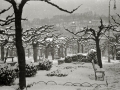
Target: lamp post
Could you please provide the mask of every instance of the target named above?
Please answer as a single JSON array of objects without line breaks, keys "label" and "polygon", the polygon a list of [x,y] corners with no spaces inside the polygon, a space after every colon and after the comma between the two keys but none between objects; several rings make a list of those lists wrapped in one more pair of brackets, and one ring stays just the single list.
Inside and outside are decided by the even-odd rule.
[{"label": "lamp post", "polygon": [[[109,8],[108,21],[109,26],[111,24],[110,19],[110,15],[111,11],[110,13],[110,7],[111,5],[110,4],[112,0],[109,0]],[[109,39],[108,40],[108,62],[110,62],[110,50]],[[116,9],[116,0],[114,0],[114,7],[112,8]],[[110,29],[108,32],[108,39],[110,36]]]}]

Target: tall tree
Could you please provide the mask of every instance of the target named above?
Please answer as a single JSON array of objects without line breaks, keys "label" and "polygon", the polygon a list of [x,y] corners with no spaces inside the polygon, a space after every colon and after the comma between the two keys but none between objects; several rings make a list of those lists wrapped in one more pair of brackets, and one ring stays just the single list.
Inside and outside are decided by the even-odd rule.
[{"label": "tall tree", "polygon": [[[56,44],[58,47],[58,56],[60,57],[64,57],[64,55],[67,56],[67,50],[70,46],[70,43],[75,39],[71,37],[61,36],[57,38],[59,39],[56,40]],[[63,49],[65,50],[62,50]],[[63,51],[65,52],[62,52]]]},{"label": "tall tree", "polygon": [[[10,33],[9,34],[7,29],[8,29],[8,28],[3,31],[6,31],[4,33],[0,33],[1,41],[1,58],[3,62],[5,59],[5,63],[6,62],[5,58],[6,57],[6,60],[7,58],[7,53],[6,55],[5,57],[5,53],[4,50],[5,52],[5,45],[8,49],[10,46],[14,46],[14,34]],[[6,54],[7,52],[8,54],[7,50],[8,51],[7,49]],[[0,29],[0,31],[1,31],[1,30]]]},{"label": "tall tree", "polygon": [[95,41],[97,54],[98,64],[100,67],[101,69],[103,67],[101,57],[101,52],[100,45],[100,41],[103,36],[104,35],[108,37],[109,36],[105,35],[108,30],[111,29],[113,30],[115,28],[112,26],[108,26],[104,25],[102,19],[100,21],[100,26],[98,26],[98,29],[88,28],[89,27],[84,27],[84,29],[79,31],[75,33],[70,31],[71,30],[66,29],[66,30],[75,35],[79,37],[83,37],[81,35],[82,32],[84,37],[84,35],[86,35],[88,36],[84,39],[93,39],[91,40]]},{"label": "tall tree", "polygon": [[119,49],[116,49],[117,46],[119,46],[119,42],[120,30],[119,31],[120,23],[120,14],[115,14],[118,16],[113,17],[115,16],[111,16],[111,17],[113,21],[111,24],[112,25],[118,27],[118,29],[114,29],[115,32],[118,32],[116,33],[114,33],[115,38],[114,42],[115,44],[114,43],[115,49],[115,53],[113,53],[113,56],[116,55],[116,59],[118,59],[118,53],[116,52],[119,52]]},{"label": "tall tree", "polygon": [[[4,61],[4,55],[5,57],[4,53],[5,54],[4,50],[4,46],[9,42],[9,37],[12,35],[7,33],[8,31],[9,30],[10,30],[12,26],[8,27],[7,26],[14,22],[14,16],[13,18],[14,14],[11,15],[6,16],[6,18],[4,19],[0,19],[0,24],[1,28],[0,32],[1,40],[1,60]],[[2,15],[7,12],[7,11],[11,9],[12,6],[11,6],[6,9],[2,9],[4,10],[0,11],[0,16],[2,13]],[[6,27],[5,29],[2,29],[3,26],[3,28]],[[4,38],[5,37],[7,38]]]},{"label": "tall tree", "polygon": [[48,57],[50,51],[52,58],[52,60],[54,60],[55,48],[57,44],[56,42],[58,38],[59,34],[60,33],[53,32],[55,33],[51,33],[44,38],[43,43],[39,43],[45,47],[45,58],[49,58]]},{"label": "tall tree", "polygon": [[41,26],[38,28],[32,28],[27,30],[23,32],[23,41],[28,44],[33,46],[33,56],[34,62],[37,62],[38,50],[38,45],[39,47],[40,43],[43,43],[41,41],[46,37],[48,37],[46,35],[51,32],[55,32],[53,30],[54,26],[52,25],[43,25],[45,26]]},{"label": "tall tree", "polygon": [[[25,62],[26,64],[25,59],[25,53],[22,42],[22,33],[23,31],[21,23],[22,16],[23,10],[24,5],[29,1],[33,1],[31,0],[4,0],[10,3],[11,4],[12,4],[14,10],[15,18],[15,36],[17,37],[15,37],[17,52],[18,57],[19,69],[20,70],[19,75],[19,85],[21,90],[23,90],[26,86],[25,71]],[[66,10],[53,3],[49,0],[32,0],[35,1],[42,1],[55,7],[62,11],[69,13],[72,13],[78,9],[81,5],[71,11]]]}]

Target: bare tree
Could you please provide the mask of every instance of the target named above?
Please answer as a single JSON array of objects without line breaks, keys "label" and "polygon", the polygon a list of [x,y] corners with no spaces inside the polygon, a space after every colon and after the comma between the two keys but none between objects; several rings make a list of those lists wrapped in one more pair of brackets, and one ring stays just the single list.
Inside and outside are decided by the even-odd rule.
[{"label": "bare tree", "polygon": [[[118,56],[115,58],[118,59],[119,59],[118,55],[119,56],[117,52],[120,50],[118,49],[116,49],[117,44],[119,43],[119,39],[120,31],[119,29],[120,25],[120,15],[119,14],[115,14],[118,16],[113,17],[115,16],[111,16],[111,17],[113,21],[111,25],[116,26],[114,27],[118,27],[118,29],[114,29],[115,32],[118,32],[116,33],[114,33],[115,38],[114,39],[116,40],[112,41],[113,46],[114,45],[115,49],[114,51],[116,51],[112,53],[114,59],[114,55]],[[115,43],[116,44],[114,44],[114,43]]]},{"label": "bare tree", "polygon": [[[6,16],[6,18],[4,19],[0,19],[0,25],[1,27],[5,27],[7,28],[5,29],[1,29],[0,31],[1,39],[2,37],[1,44],[1,58],[4,62],[4,55],[5,57],[4,53],[5,55],[4,50],[4,46],[9,42],[9,38],[11,35],[12,34],[8,34],[7,31],[11,29],[12,26],[8,27],[5,26],[7,26],[13,23],[14,21],[13,17],[14,19],[13,15],[14,14]],[[0,15],[5,13],[9,10],[10,10],[12,6],[11,6],[6,9],[2,9],[4,10],[0,11]],[[6,39],[3,37],[8,37]]]},{"label": "bare tree", "polygon": [[[58,37],[57,41],[56,41],[56,45],[58,45],[59,48],[58,48],[58,55],[59,57],[64,57],[64,56],[67,56],[67,48],[74,45],[71,45],[71,42],[77,39],[73,37],[62,36]],[[73,43],[72,43],[73,44]],[[63,50],[64,49],[64,50]],[[64,51],[64,52],[63,52]]]},{"label": "bare tree", "polygon": [[[26,86],[25,71],[25,62],[26,64],[25,59],[25,53],[22,42],[22,31],[23,31],[21,23],[22,16],[23,10],[24,5],[29,1],[33,1],[31,0],[16,0],[18,1],[14,0],[4,0],[10,3],[11,4],[12,4],[14,10],[15,18],[15,36],[17,37],[15,37],[17,52],[18,57],[19,69],[20,70],[19,75],[19,85],[21,90],[23,90]],[[69,13],[72,13],[78,9],[81,5],[71,11],[66,10],[53,3],[49,0],[32,0],[35,1],[42,1],[47,3],[57,8],[62,11]]]},{"label": "bare tree", "polygon": [[[54,32],[55,33],[51,33],[45,37],[44,36],[44,40],[43,41],[42,39],[43,43],[39,43],[45,47],[45,58],[48,58],[49,51],[51,53],[52,59],[53,60],[54,60],[55,48],[57,44],[56,42],[58,39],[59,35],[61,35],[61,34]],[[55,29],[55,31],[56,31],[56,30]]]},{"label": "bare tree", "polygon": [[[117,21],[112,15],[111,17],[114,22],[118,28],[119,25],[120,27],[120,22],[118,20],[120,20],[120,15],[118,13],[117,16],[119,18]],[[118,32],[119,32],[119,31],[118,30]]]},{"label": "bare tree", "polygon": [[[79,31],[75,33],[70,31],[71,30],[65,29],[66,30],[75,35],[81,38],[82,36],[86,35],[88,36],[84,39],[92,39],[94,42],[95,40],[97,53],[98,64],[100,67],[100,68],[104,67],[102,65],[101,55],[100,42],[100,41],[103,36],[104,35],[109,38],[106,34],[106,33],[109,29],[113,30],[116,29],[112,26],[109,26],[103,25],[103,22],[101,18],[100,22],[100,26],[98,26],[98,30],[92,28],[84,27],[84,29]],[[81,33],[85,33],[82,35],[81,37]]]},{"label": "bare tree", "polygon": [[54,32],[52,29],[55,27],[52,25],[45,25],[43,26],[42,26],[38,28],[32,28],[28,30],[27,29],[24,33],[23,31],[23,40],[25,43],[29,43],[28,44],[33,46],[33,54],[34,62],[37,62],[38,50],[38,45],[39,47],[40,43],[43,43],[40,41],[47,37],[46,35],[50,33],[50,32]]},{"label": "bare tree", "polygon": [[[8,33],[9,29],[10,29],[9,27],[7,29],[3,30],[4,32],[3,33],[0,33],[1,34],[0,36],[1,36],[1,59],[2,59],[2,61],[6,62],[6,60],[8,55],[6,54],[6,56],[5,57],[4,48],[5,46],[7,47],[7,50],[6,53],[9,53],[7,52],[8,51],[9,46],[11,46],[11,45],[14,46],[14,36],[16,35],[11,33]],[[10,45],[10,44],[12,44]],[[2,31],[2,30],[1,31]],[[6,57],[6,58],[5,58]]]},{"label": "bare tree", "polygon": [[[70,45],[70,44],[73,39],[74,38],[68,37],[63,36],[63,40],[59,40],[58,38],[58,45],[63,47],[65,50],[64,49],[65,53],[64,51],[66,57],[67,55],[67,49]],[[59,55],[60,57],[64,55]],[[60,54],[62,53],[61,51]],[[59,49],[60,49],[60,48],[59,47]]]}]

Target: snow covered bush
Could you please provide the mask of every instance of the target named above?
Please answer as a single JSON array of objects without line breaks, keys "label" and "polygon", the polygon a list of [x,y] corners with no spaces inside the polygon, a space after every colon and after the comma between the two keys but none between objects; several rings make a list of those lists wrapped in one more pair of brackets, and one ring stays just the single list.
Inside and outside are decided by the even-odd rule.
[{"label": "snow covered bush", "polygon": [[10,65],[4,64],[0,66],[0,85],[10,85],[15,81],[16,77],[16,73],[14,69],[14,67],[13,69]]},{"label": "snow covered bush", "polygon": [[35,75],[36,75],[37,71],[37,67],[32,63],[28,64],[27,63],[25,67],[26,71],[26,77],[31,77]]},{"label": "snow covered bush", "polygon": [[90,63],[93,59],[95,64],[96,62],[97,64],[97,59],[96,50],[94,49],[90,49],[87,54],[87,59]]},{"label": "snow covered bush", "polygon": [[[31,77],[35,75],[36,75],[37,71],[37,67],[32,63],[29,63],[25,65],[26,73],[26,77]],[[16,74],[17,72],[17,77],[19,77],[19,70],[18,65],[15,66],[18,68],[15,68]]]},{"label": "snow covered bush", "polygon": [[65,63],[65,59],[63,57],[62,59],[58,59],[58,65]]},{"label": "snow covered bush", "polygon": [[77,55],[73,55],[72,58],[73,63],[74,62],[78,61],[78,56]]},{"label": "snow covered bush", "polygon": [[86,55],[82,54],[83,53],[79,53],[77,54],[78,58],[78,62],[87,62],[87,60]]},{"label": "snow covered bush", "polygon": [[71,63],[72,61],[72,57],[70,56],[66,56],[65,59],[65,63]]},{"label": "snow covered bush", "polygon": [[79,53],[75,55],[67,56],[65,58],[65,63],[78,62],[87,62],[86,57],[86,56],[80,53]]},{"label": "snow covered bush", "polygon": [[47,74],[47,76],[52,76],[63,77],[68,76],[68,74],[64,72],[63,72],[60,70],[55,70],[57,71],[53,71]]},{"label": "snow covered bush", "polygon": [[42,60],[44,61],[40,61],[37,67],[39,71],[40,70],[50,70],[52,66],[52,62],[48,60]]},{"label": "snow covered bush", "polygon": [[97,59],[96,50],[94,49],[90,49],[87,54],[79,53],[75,55],[67,56],[65,58],[65,63],[78,62],[91,62],[93,59],[95,63],[97,63]]}]

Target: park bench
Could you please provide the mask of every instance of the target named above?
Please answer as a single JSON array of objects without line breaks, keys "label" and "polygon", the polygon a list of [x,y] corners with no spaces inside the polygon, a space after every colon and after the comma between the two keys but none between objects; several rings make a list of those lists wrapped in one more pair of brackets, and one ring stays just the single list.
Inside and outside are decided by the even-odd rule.
[{"label": "park bench", "polygon": [[13,63],[14,57],[12,56],[8,56],[10,57],[5,57],[5,61],[4,61],[6,64],[6,60],[9,58],[13,59],[12,60]]},{"label": "park bench", "polygon": [[17,62],[7,62],[8,65],[14,66]]},{"label": "park bench", "polygon": [[94,61],[92,61],[92,65],[95,73],[95,80],[99,80],[98,79],[99,76],[96,74],[102,74],[100,78],[102,78],[103,82],[104,81],[105,71],[103,70],[97,70],[97,67],[96,69]]}]

